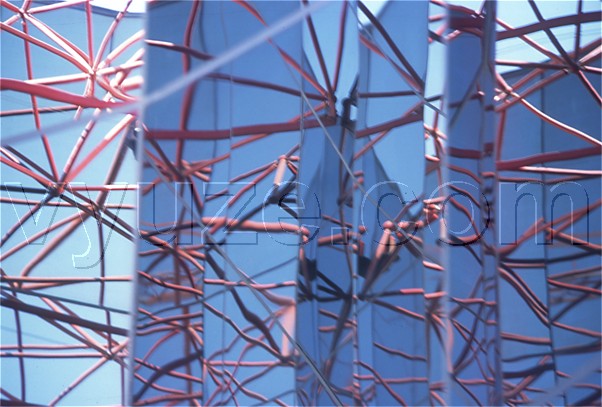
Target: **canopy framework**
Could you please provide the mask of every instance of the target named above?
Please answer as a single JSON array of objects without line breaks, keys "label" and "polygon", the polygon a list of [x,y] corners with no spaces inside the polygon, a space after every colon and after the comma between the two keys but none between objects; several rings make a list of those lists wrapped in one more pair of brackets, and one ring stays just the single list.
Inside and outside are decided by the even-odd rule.
[{"label": "canopy framework", "polygon": [[[133,404],[363,404],[370,405],[600,403],[600,366],[589,362],[600,355],[600,135],[599,110],[600,38],[585,40],[585,31],[601,17],[578,1],[573,15],[549,16],[540,2],[525,2],[535,19],[516,27],[503,20],[505,3],[485,3],[473,9],[433,0],[429,2],[390,2],[376,15],[361,2],[333,2],[202,78],[145,109],[137,130],[135,114],[108,116],[113,124],[89,123],[70,156],[53,157],[56,134],[39,135],[46,156],[29,141],[2,147],[2,165],[24,188],[3,177],[3,206],[27,205],[29,212],[17,212],[23,225],[33,222],[37,211],[57,208],[55,223],[21,239],[18,220],[3,231],[2,254],[3,360],[12,360],[21,379],[3,383],[3,400],[53,404],[77,399],[77,390],[103,378],[92,374],[107,362],[120,368],[119,402],[125,403],[128,385]],[[15,92],[28,97],[31,108],[2,108],[3,132],[29,120],[26,128],[45,129],[44,117],[73,118],[97,107],[98,112],[136,101],[143,54],[147,96],[160,91],[172,80],[189,75],[308,3],[224,2],[150,2],[146,34],[133,32],[112,49],[118,61],[93,41],[97,17],[87,1],[75,6],[88,35],[66,41],[32,18],[68,7],[21,5],[3,2],[3,35],[45,50],[75,66],[51,78],[45,75],[3,79],[3,101]],[[47,395],[33,395],[26,384],[44,373],[27,364],[40,358],[66,361],[85,372],[69,385],[48,386]],[[54,267],[77,230],[103,254],[99,263],[83,272]],[[74,344],[41,343],[30,335],[31,315],[66,334]],[[136,202],[132,186],[122,186],[124,157],[132,161],[136,143],[142,172]],[[540,54],[532,60],[512,61],[501,51],[513,40]],[[136,279],[118,263],[126,251],[132,257],[135,247],[117,244],[138,238]],[[133,287],[136,280],[137,311],[127,319],[128,305],[107,303]],[[84,302],[70,286],[100,285],[98,303]],[[129,320],[134,320],[131,372],[126,373]],[[570,48],[558,33],[561,27],[575,27]],[[32,24],[55,42],[46,43],[27,31]],[[40,247],[27,244],[48,232],[49,238]],[[138,206],[139,226],[125,213]],[[16,330],[12,343],[5,341],[5,328]],[[38,202],[31,199],[32,193],[48,194]],[[99,362],[86,365],[92,354]],[[87,86],[62,85],[81,81]]]},{"label": "canopy framework", "polygon": [[[89,2],[53,3],[3,1],[0,8],[2,24],[2,156],[2,289],[2,404],[34,403],[80,405],[99,401],[106,404],[127,404],[126,396],[131,296],[134,261],[136,182],[135,161],[128,147],[128,136],[136,120],[135,114],[123,114],[97,119],[102,111],[135,101],[140,95],[143,29],[143,16],[129,13],[127,5],[122,12],[112,12],[92,7]],[[7,143],[10,138],[32,131],[40,132],[33,138]],[[100,383],[111,383],[107,392]]]}]

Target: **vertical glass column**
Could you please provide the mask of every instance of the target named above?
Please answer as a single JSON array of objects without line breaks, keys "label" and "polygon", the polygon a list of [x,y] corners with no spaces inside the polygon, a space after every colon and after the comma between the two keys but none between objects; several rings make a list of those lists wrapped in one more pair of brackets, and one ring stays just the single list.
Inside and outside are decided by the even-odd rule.
[{"label": "vertical glass column", "polygon": [[467,405],[498,404],[502,403],[498,321],[496,230],[495,165],[493,92],[495,39],[495,2],[485,2],[478,13],[460,6],[449,5],[448,25],[449,23],[447,74],[447,155],[448,179],[446,199],[443,203],[446,227],[448,290],[448,316],[450,325],[447,332],[449,389],[449,403]]}]

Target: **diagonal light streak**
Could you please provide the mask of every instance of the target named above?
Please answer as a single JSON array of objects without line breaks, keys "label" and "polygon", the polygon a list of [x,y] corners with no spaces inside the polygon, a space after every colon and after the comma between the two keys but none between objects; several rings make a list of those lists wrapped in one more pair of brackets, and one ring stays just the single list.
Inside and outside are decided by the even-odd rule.
[{"label": "diagonal light streak", "polygon": [[96,115],[92,113],[82,115],[76,120],[63,122],[37,130],[26,132],[13,136],[3,138],[0,145],[4,146],[25,141],[39,136],[45,133],[50,134],[76,127],[82,122],[93,118],[97,120],[116,115],[142,111],[148,106],[163,99],[201,79],[229,62],[233,61],[280,33],[292,27],[295,23],[328,4],[328,2],[316,2],[308,7],[303,7],[283,18],[276,23],[267,27],[247,40],[233,47],[206,63],[175,79],[146,97],[136,102],[125,104],[117,108],[103,111]]},{"label": "diagonal light streak", "polygon": [[[391,215],[369,195],[361,183],[360,183],[347,162],[344,156],[337,146],[334,140],[327,129],[318,113],[314,109],[299,80],[294,74],[291,69],[287,66],[288,70],[299,89],[300,94],[312,113],[335,152],[343,165],[350,178],[362,193],[387,219],[396,219]],[[404,238],[415,250],[419,250],[403,229],[397,226],[396,231],[401,233]],[[427,103],[422,95],[421,99]],[[440,109],[434,108],[438,111]]]}]

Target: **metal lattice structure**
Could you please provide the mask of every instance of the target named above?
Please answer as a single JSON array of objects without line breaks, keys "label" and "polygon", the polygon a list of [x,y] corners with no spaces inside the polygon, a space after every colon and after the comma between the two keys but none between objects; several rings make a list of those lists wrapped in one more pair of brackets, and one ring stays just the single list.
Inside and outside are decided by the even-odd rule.
[{"label": "metal lattice structure", "polygon": [[[379,10],[364,2],[149,1],[144,34],[137,15],[99,10],[86,1],[48,4],[2,1],[2,403],[80,404],[241,405],[500,405],[545,404],[600,405],[601,168],[599,3],[571,2],[571,13],[558,15],[542,1],[448,3],[443,1],[389,1]],[[526,11],[519,26],[505,17],[523,5]],[[111,382],[110,391],[93,384]],[[144,91],[140,72],[144,60]]]},{"label": "metal lattice structure", "polygon": [[[129,15],[126,8],[121,12],[101,11],[85,1],[64,3],[12,2],[2,1],[2,17],[2,240],[2,404],[23,403],[86,405],[95,403],[126,404],[129,317],[134,263],[136,166],[128,146],[128,131],[135,121],[135,114],[116,114],[103,118],[103,113],[135,101],[140,95],[143,33],[142,18]],[[106,382],[111,376],[109,392],[97,384]],[[34,130],[35,137],[18,138]]]}]

